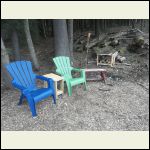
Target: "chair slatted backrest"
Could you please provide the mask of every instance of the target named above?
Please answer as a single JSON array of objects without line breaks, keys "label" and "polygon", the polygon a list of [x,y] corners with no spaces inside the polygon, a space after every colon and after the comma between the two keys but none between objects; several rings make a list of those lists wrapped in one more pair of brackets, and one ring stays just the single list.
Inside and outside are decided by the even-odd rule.
[{"label": "chair slatted backrest", "polygon": [[71,66],[69,57],[62,56],[58,56],[58,57],[53,58],[53,60],[58,70],[60,71],[61,75],[66,76],[70,78],[72,78],[71,71],[72,66],[71,68]]},{"label": "chair slatted backrest", "polygon": [[6,66],[7,69],[14,81],[15,82],[19,85],[29,89],[31,88],[31,89],[36,87],[35,76],[35,75],[32,70],[32,66],[30,61],[16,61],[14,62],[13,62],[7,65]]}]

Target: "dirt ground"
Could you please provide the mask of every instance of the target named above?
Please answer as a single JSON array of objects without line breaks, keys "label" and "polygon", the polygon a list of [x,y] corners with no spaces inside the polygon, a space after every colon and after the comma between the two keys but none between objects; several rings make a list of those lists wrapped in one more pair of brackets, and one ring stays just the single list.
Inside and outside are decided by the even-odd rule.
[{"label": "dirt ground", "polygon": [[[100,68],[107,68],[107,77],[106,84],[101,81],[93,82],[87,82],[87,89],[88,90],[84,91],[83,85],[80,85],[73,87],[73,95],[69,97],[65,86],[65,92],[63,98],[59,98],[56,105],[52,103],[52,98],[50,97],[38,103],[36,107],[38,116],[36,118],[32,118],[28,105],[26,101],[20,106],[17,106],[20,94],[16,89],[10,90],[4,88],[1,82],[1,130],[6,131],[66,131],[70,130],[71,131],[117,131],[149,131],[149,56],[139,56],[138,54],[126,52],[122,55],[128,58],[126,62],[131,64],[131,66],[117,65],[113,68],[105,66]],[[53,64],[52,59],[54,55],[52,51],[53,47],[49,47],[50,41],[43,42],[42,41],[43,45],[37,45],[36,51],[37,50],[41,68],[38,74],[43,74],[51,72],[54,72],[55,68]],[[74,56],[76,58],[73,65],[78,66],[80,61],[82,61],[85,55],[75,51]],[[29,56],[24,55],[25,60]],[[105,91],[99,90],[99,88],[107,90]],[[97,67],[94,63],[92,67]]]}]

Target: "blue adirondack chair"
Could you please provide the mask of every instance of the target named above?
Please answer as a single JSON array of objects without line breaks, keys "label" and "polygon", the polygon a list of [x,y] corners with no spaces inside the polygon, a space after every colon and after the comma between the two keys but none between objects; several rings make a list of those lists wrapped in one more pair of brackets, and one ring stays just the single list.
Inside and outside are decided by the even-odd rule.
[{"label": "blue adirondack chair", "polygon": [[[18,105],[21,105],[24,98],[26,98],[30,108],[33,117],[37,115],[36,110],[36,103],[50,96],[54,97],[53,98],[54,104],[56,104],[55,93],[53,83],[54,82],[52,79],[44,77],[45,76],[36,75],[32,70],[32,66],[30,61],[15,61],[17,62],[13,62],[7,65],[6,64],[6,68],[10,74],[13,79],[12,81],[12,85],[16,88],[20,90],[21,94],[20,99]],[[48,85],[48,88],[38,88],[36,84],[36,79],[38,79],[42,80],[47,81]]]}]

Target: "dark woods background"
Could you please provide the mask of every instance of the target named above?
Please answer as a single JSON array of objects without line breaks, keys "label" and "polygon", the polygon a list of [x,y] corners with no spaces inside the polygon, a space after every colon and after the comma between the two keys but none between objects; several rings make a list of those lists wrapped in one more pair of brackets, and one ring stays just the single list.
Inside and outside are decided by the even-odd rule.
[{"label": "dark woods background", "polygon": [[[47,61],[50,61],[49,57],[59,56],[62,55],[69,56],[73,62],[74,57],[73,54],[77,49],[81,49],[84,51],[86,47],[78,47],[77,43],[80,41],[82,43],[81,35],[87,36],[88,32],[92,33],[90,38],[99,38],[100,35],[106,33],[110,33],[117,32],[118,28],[127,29],[125,28],[132,29],[137,28],[143,31],[147,30],[149,33],[149,20],[138,19],[73,19],[59,19],[55,20],[49,19],[29,19],[31,20],[25,19],[15,20],[10,19],[8,20],[1,20],[1,65],[2,69],[1,73],[4,80],[7,86],[10,87],[9,77],[5,69],[4,70],[4,65],[12,61],[19,60],[24,60],[24,59],[32,61],[35,70],[40,70],[40,66],[45,64],[39,62],[43,55],[43,59],[47,59]],[[48,53],[47,54],[42,50],[47,49]]]}]

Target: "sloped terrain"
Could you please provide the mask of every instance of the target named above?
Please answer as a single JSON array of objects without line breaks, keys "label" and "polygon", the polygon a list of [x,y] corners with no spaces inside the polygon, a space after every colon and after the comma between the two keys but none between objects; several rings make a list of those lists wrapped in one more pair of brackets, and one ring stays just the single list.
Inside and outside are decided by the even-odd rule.
[{"label": "sloped terrain", "polygon": [[[20,106],[17,105],[19,99],[20,93],[14,89],[12,90],[6,89],[1,81],[1,130],[6,131],[52,131],[66,131],[71,130],[75,131],[79,130],[98,131],[148,131],[149,129],[149,54],[149,49],[146,55],[140,55],[136,53],[131,53],[126,50],[122,55],[127,58],[126,62],[132,65],[128,66],[119,64],[112,68],[107,66],[100,68],[106,68],[107,72],[107,77],[106,84],[100,81],[98,82],[87,82],[87,88],[86,92],[81,84],[73,88],[73,95],[69,97],[65,86],[65,92],[63,98],[59,98],[56,105],[52,103],[52,98],[50,97],[37,104],[37,112],[38,116],[36,118],[32,118],[28,105],[26,101]],[[36,74],[43,74],[51,72],[54,72],[55,68],[52,59],[54,56],[54,51],[52,45],[52,41],[48,39],[44,44],[43,40],[40,45],[36,45],[36,49],[41,68]],[[82,63],[84,67],[85,59],[85,52],[74,52],[74,66],[79,67]],[[28,52],[27,55],[22,55],[22,59],[29,59]],[[88,67],[97,67],[95,63]],[[42,86],[42,82],[38,84]],[[46,46],[49,44],[51,46]]]}]

